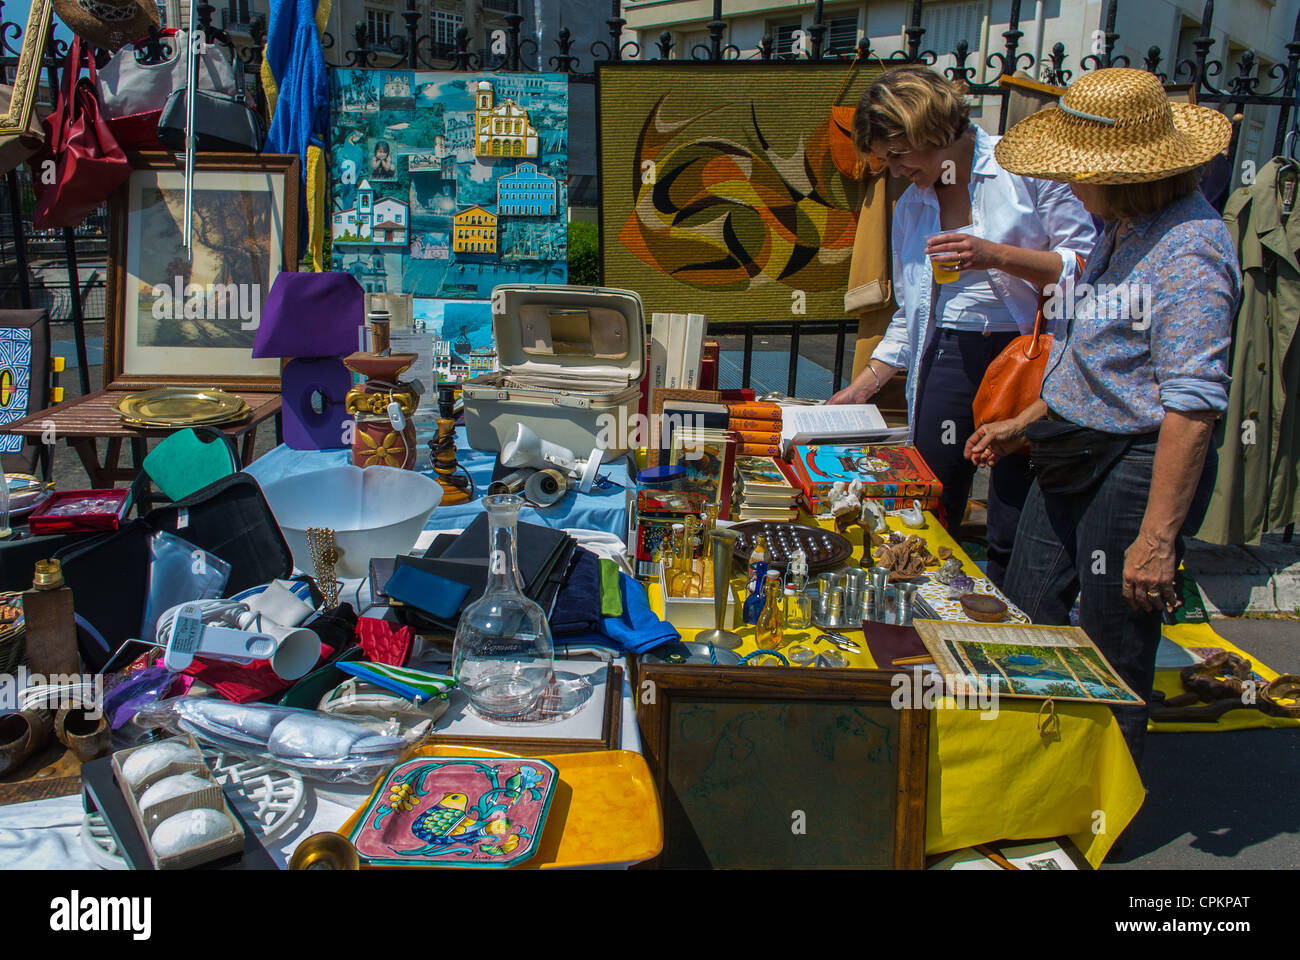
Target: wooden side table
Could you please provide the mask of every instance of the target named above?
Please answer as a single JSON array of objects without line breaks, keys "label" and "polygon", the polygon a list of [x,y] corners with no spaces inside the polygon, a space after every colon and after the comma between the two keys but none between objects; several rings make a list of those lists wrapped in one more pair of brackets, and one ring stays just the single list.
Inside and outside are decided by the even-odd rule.
[{"label": "wooden side table", "polygon": [[[0,432],[22,435],[38,442],[52,429],[55,440],[63,439],[77,452],[89,476],[92,488],[111,488],[119,481],[131,482],[138,473],[150,438],[160,439],[177,431],[173,429],[144,429],[124,426],[115,405],[125,392],[118,390],[99,390],[56,406],[39,411],[7,425]],[[258,427],[270,417],[280,417],[281,399],[279,393],[228,391],[244,400],[252,410],[252,416],[244,422],[222,427],[222,432],[234,441],[238,449],[241,468],[252,462]],[[118,465],[124,440],[131,441],[134,465],[129,468]],[[107,442],[102,462],[99,457],[97,443],[101,438]]]}]

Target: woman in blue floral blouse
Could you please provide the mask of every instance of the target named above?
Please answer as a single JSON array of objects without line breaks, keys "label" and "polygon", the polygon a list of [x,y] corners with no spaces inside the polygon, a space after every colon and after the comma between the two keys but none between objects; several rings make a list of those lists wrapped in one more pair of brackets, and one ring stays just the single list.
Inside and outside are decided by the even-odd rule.
[{"label": "woman in blue floral blouse", "polygon": [[[1214,110],[1169,102],[1157,78],[1143,70],[1112,68],[1087,73],[1071,86],[1058,104],[1017,124],[997,146],[998,163],[1014,173],[1065,182],[1105,227],[1077,286],[1056,289],[1051,305],[1060,317],[1040,399],[1017,418],[979,428],[965,446],[975,463],[990,463],[1029,442],[1036,478],[1022,514],[1005,588],[1011,599],[1037,623],[1065,624],[1077,598],[1082,628],[1143,700],[1151,695],[1162,612],[1180,605],[1174,581],[1186,535],[1200,526],[1213,488],[1217,462],[1210,443],[1214,423],[1227,407],[1231,326],[1242,288],[1234,246],[1220,217],[1197,190],[1200,168],[1228,145],[1232,123]],[[1146,707],[1118,707],[1115,712],[1136,761],[1141,759],[1147,720]]]}]

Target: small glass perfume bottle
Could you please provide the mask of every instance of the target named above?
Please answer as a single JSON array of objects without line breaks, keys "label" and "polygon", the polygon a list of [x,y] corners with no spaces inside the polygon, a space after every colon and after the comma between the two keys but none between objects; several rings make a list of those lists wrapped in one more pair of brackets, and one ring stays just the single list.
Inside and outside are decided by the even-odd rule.
[{"label": "small glass perfume bottle", "polygon": [[746,624],[755,625],[758,621],[765,604],[764,583],[768,572],[765,560],[751,565],[751,578],[747,585],[749,593],[743,605],[743,620]]},{"label": "small glass perfume bottle", "polygon": [[788,587],[785,591],[784,611],[785,625],[792,630],[798,630],[807,629],[811,623],[811,600],[802,591],[798,591],[792,587]]},{"label": "small glass perfume bottle", "polygon": [[783,642],[784,628],[784,616],[782,608],[782,591],[779,572],[773,570],[766,573],[764,588],[765,603],[756,624],[756,644],[761,649],[778,649]]}]

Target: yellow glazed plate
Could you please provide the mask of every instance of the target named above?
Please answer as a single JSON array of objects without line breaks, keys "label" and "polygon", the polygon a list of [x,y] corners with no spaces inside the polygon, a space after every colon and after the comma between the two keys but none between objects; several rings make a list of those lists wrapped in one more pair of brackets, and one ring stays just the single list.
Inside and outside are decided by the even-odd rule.
[{"label": "yellow glazed plate", "polygon": [[234,421],[247,415],[250,409],[242,398],[220,390],[166,387],[128,394],[118,401],[115,407],[129,425],[173,428]]},{"label": "yellow glazed plate", "polygon": [[[659,855],[663,841],[662,817],[651,773],[642,754],[619,750],[544,755],[536,757],[549,763],[558,771],[557,783],[536,855],[514,869],[540,868],[545,869],[569,868],[638,863]],[[408,758],[426,756],[509,756],[502,751],[472,747],[431,745],[418,748]],[[347,837],[373,798],[373,793],[336,832]],[[390,869],[432,869],[424,866]],[[363,863],[361,869],[377,869]]]}]

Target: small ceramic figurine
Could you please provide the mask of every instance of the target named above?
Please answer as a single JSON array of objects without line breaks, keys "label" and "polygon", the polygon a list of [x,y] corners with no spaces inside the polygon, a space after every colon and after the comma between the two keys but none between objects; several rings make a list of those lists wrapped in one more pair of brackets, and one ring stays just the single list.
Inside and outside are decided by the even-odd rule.
[{"label": "small ceramic figurine", "polygon": [[879,501],[872,499],[867,499],[862,502],[860,518],[861,525],[869,533],[878,533],[888,528],[885,513]]},{"label": "small ceramic figurine", "polygon": [[899,516],[901,521],[905,526],[913,528],[922,528],[925,524],[924,517],[919,500],[914,499],[910,508],[899,511]]}]

